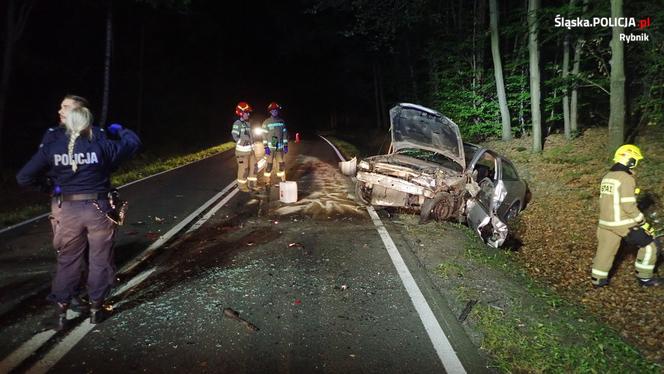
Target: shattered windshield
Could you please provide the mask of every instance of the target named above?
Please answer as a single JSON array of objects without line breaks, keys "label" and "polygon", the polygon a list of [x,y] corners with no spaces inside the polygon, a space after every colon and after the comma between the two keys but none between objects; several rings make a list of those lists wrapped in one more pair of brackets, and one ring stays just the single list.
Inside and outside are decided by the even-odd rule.
[{"label": "shattered windshield", "polygon": [[448,157],[442,154],[435,152],[421,149],[413,148],[401,149],[395,153],[406,156],[414,158],[428,162],[434,163],[443,167],[460,173],[463,171],[461,166],[456,162]]}]

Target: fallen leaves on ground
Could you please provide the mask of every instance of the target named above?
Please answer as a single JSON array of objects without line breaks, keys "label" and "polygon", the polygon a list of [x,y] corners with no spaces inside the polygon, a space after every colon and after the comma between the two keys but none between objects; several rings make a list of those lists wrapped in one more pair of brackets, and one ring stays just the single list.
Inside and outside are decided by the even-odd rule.
[{"label": "fallen leaves on ground", "polygon": [[[662,309],[664,289],[644,288],[637,284],[634,272],[636,249],[622,248],[615,260],[609,286],[597,289],[592,287],[590,281],[590,271],[597,244],[596,233],[598,214],[598,185],[611,164],[606,146],[608,138],[606,129],[597,128],[588,130],[570,143],[561,135],[555,134],[548,137],[541,155],[530,153],[532,138],[515,139],[509,142],[492,142],[486,146],[496,150],[514,161],[523,177],[528,181],[533,194],[533,199],[518,221],[517,235],[523,244],[519,249],[517,257],[533,277],[543,280],[563,296],[584,306],[643,352],[647,358],[660,364],[664,363],[664,345],[661,340],[664,335],[664,313]],[[646,158],[637,171],[637,186],[657,196],[664,196],[664,186],[661,182],[664,172],[658,172],[655,166],[664,164],[664,155],[656,151],[659,145],[655,142],[659,137],[661,146],[661,136],[648,136],[637,142]],[[658,205],[658,215],[662,214],[662,207]]]}]

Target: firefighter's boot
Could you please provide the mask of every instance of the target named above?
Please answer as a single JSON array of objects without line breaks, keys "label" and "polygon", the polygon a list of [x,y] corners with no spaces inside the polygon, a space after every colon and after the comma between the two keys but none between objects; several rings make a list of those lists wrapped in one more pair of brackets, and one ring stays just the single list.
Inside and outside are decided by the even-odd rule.
[{"label": "firefighter's boot", "polygon": [[653,287],[664,286],[664,278],[658,277],[652,277],[650,278],[645,279],[641,278],[638,278],[638,281],[641,286],[646,287]]}]

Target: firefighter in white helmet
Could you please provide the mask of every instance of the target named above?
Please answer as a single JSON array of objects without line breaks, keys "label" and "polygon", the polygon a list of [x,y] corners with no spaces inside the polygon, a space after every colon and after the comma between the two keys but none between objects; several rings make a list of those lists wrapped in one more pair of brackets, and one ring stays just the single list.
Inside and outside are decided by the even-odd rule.
[{"label": "firefighter in white helmet", "polygon": [[600,210],[598,230],[597,229],[598,247],[593,262],[591,274],[591,283],[598,288],[607,285],[609,281],[609,275],[614,259],[623,239],[627,242],[640,248],[635,263],[636,277],[641,285],[647,287],[664,285],[664,278],[656,277],[654,273],[658,252],[654,238],[654,231],[646,221],[644,215],[638,208],[636,198],[637,190],[633,170],[643,158],[640,148],[631,144],[626,144],[617,149],[614,156],[615,163],[601,181],[599,206]]}]

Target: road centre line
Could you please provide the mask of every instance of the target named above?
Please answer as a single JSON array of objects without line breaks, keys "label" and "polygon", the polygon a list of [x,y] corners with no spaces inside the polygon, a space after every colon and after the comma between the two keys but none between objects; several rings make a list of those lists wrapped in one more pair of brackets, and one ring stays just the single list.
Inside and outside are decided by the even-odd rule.
[{"label": "road centre line", "polygon": [[[131,185],[157,176],[162,174],[176,170],[194,163],[199,162],[218,155],[228,151],[220,152],[201,159],[190,162],[186,164],[154,174],[148,176],[125,184],[121,186],[117,187],[118,190]],[[35,217],[4,228],[0,230],[0,234],[33,222],[46,217],[51,213],[45,213]]]},{"label": "road centre line", "polygon": [[[235,195],[239,192],[235,180],[201,206],[153,243],[136,258],[118,271],[119,274],[131,271],[152,253],[157,250],[216,201],[223,196],[230,190],[232,191],[216,205],[212,209],[213,214],[208,213],[196,223],[198,228]],[[88,333],[96,327],[87,318],[77,326],[61,341],[27,371],[29,373],[45,373],[49,370],[81,340]],[[51,338],[57,332],[51,329],[34,336],[20,347],[0,362],[0,373],[8,372],[20,365],[24,360],[35,352]],[[156,269],[155,267],[138,274],[130,279],[120,288],[113,292],[112,296],[118,295],[138,285],[148,278]],[[116,308],[124,304],[126,300],[122,300],[115,304]],[[190,229],[187,233],[194,231]]]},{"label": "road centre line", "polygon": [[235,188],[223,199],[214,207],[207,212],[202,218],[193,225],[192,225],[190,229],[184,233],[187,234],[196,230],[201,226],[208,220],[223,206],[236,194],[239,192],[239,188]]},{"label": "road centre line", "polygon": [[[389,255],[416,310],[433,345],[435,350],[447,373],[466,373],[464,368],[441,327],[404,261],[385,227],[373,207],[369,205],[366,208],[378,232]],[[330,145],[340,159],[345,162],[345,159],[334,145],[322,136],[318,135]]]}]

